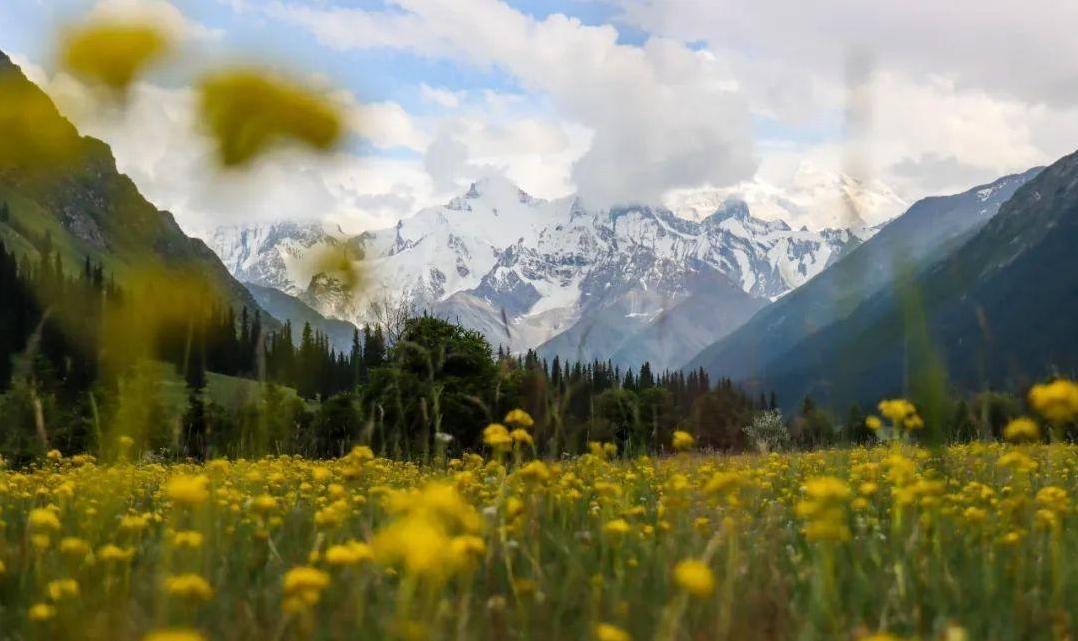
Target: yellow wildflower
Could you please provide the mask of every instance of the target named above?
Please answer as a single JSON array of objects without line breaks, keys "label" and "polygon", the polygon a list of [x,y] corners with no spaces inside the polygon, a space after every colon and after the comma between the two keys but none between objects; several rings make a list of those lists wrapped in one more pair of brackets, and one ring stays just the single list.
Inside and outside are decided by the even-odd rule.
[{"label": "yellow wildflower", "polygon": [[113,544],[107,544],[98,550],[97,557],[105,562],[123,562],[128,561],[134,556],[135,550],[132,548],[121,548]]},{"label": "yellow wildflower", "polygon": [[631,531],[631,527],[629,523],[623,519],[615,519],[606,523],[603,528],[604,534],[616,538],[625,535]]},{"label": "yellow wildflower", "polygon": [[594,634],[596,641],[631,641],[631,636],[623,629],[614,625],[605,623],[598,623],[594,629]]},{"label": "yellow wildflower", "polygon": [[28,522],[30,529],[37,531],[50,532],[60,531],[60,521],[53,509],[47,508],[36,508],[30,511]]},{"label": "yellow wildflower", "polygon": [[43,622],[52,619],[56,614],[56,609],[55,607],[45,603],[36,603],[29,608],[27,616],[30,621],[37,622]]},{"label": "yellow wildflower", "polygon": [[201,119],[208,124],[209,133],[215,138],[219,160],[226,167],[245,165],[280,143],[294,141],[320,151],[330,150],[338,141],[344,130],[343,117],[336,105],[319,95],[296,83],[261,70],[239,69],[215,74],[204,79],[199,86]]},{"label": "yellow wildflower", "polygon": [[497,423],[492,423],[485,428],[483,432],[483,440],[486,445],[496,450],[508,448],[512,445],[513,441],[508,430],[504,425]]},{"label": "yellow wildflower", "polygon": [[201,547],[205,538],[202,533],[195,531],[181,531],[174,534],[172,542],[174,547],[189,549],[197,549]]},{"label": "yellow wildflower", "polygon": [[286,573],[283,579],[284,600],[283,607],[287,612],[297,612],[305,610],[319,602],[322,591],[329,585],[330,579],[329,575],[318,569],[306,566],[299,566],[291,569]]},{"label": "yellow wildflower", "polygon": [[1009,422],[1004,429],[1003,435],[1006,440],[1012,442],[1020,442],[1035,441],[1040,438],[1040,432],[1037,423],[1032,419],[1025,417],[1020,417]]},{"label": "yellow wildflower", "polygon": [[531,416],[525,411],[521,409],[514,409],[507,413],[504,419],[505,424],[520,428],[529,428],[533,426],[534,422]]},{"label": "yellow wildflower", "polygon": [[143,637],[141,641],[206,641],[205,637],[201,633],[194,630],[186,629],[165,629],[151,632]]},{"label": "yellow wildflower", "polygon": [[178,475],[169,479],[165,487],[166,495],[177,505],[188,507],[195,507],[208,499],[209,495],[208,487],[209,479],[203,475]]},{"label": "yellow wildflower", "polygon": [[520,469],[518,473],[520,477],[531,483],[542,483],[548,480],[551,476],[550,471],[546,464],[541,461],[531,461]]},{"label": "yellow wildflower", "polygon": [[515,428],[510,433],[510,437],[514,443],[518,443],[530,446],[534,444],[532,436],[525,430],[521,428]]},{"label": "yellow wildflower", "polygon": [[171,596],[191,601],[207,601],[211,599],[214,592],[211,586],[203,577],[193,573],[187,573],[169,577],[165,581],[165,589]]},{"label": "yellow wildflower", "polygon": [[346,566],[355,565],[372,560],[374,556],[373,551],[370,546],[364,543],[356,541],[351,541],[344,544],[331,546],[326,552],[324,557],[327,564],[334,566]]},{"label": "yellow wildflower", "polygon": [[1035,385],[1030,391],[1028,396],[1029,404],[1042,416],[1049,421],[1055,423],[1066,423],[1078,417],[1078,383],[1063,379],[1059,379],[1047,384]]},{"label": "yellow wildflower", "polygon": [[102,21],[87,25],[68,34],[64,40],[61,58],[63,63],[69,70],[82,77],[102,84],[110,89],[117,91],[125,90],[139,73],[163,55],[169,49],[169,40],[163,32],[152,26],[133,22]]},{"label": "yellow wildflower", "polygon": [[690,449],[694,446],[695,440],[693,436],[687,432],[681,430],[677,430],[673,432],[672,441],[672,445],[675,450],[682,451]]},{"label": "yellow wildflower", "polygon": [[79,594],[79,585],[76,580],[68,578],[69,579],[61,579],[50,581],[46,587],[46,591],[52,601],[59,601],[71,598],[76,598]]},{"label": "yellow wildflower", "polygon": [[1036,495],[1036,502],[1045,508],[1061,514],[1068,512],[1070,507],[1070,500],[1065,490],[1056,486],[1046,486],[1038,491]]},{"label": "yellow wildflower", "polygon": [[674,567],[674,578],[677,585],[693,596],[700,597],[706,597],[713,592],[715,585],[713,573],[707,565],[699,560],[688,559],[680,562]]}]

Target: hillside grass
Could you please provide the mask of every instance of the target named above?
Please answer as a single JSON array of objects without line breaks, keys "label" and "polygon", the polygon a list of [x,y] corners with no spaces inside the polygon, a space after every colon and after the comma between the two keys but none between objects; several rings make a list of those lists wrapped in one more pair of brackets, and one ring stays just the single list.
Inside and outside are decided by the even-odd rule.
[{"label": "hillside grass", "polygon": [[11,220],[6,223],[0,222],[0,238],[11,250],[31,256],[36,260],[40,258],[39,242],[48,232],[51,236],[53,249],[59,253],[66,272],[70,274],[82,269],[82,265],[87,257],[95,264],[100,264],[106,272],[118,278],[127,273],[130,267],[105,248],[96,246],[77,237],[66,229],[55,216],[43,208],[37,201],[30,199],[8,186],[0,185],[0,202],[7,202],[10,209]]}]

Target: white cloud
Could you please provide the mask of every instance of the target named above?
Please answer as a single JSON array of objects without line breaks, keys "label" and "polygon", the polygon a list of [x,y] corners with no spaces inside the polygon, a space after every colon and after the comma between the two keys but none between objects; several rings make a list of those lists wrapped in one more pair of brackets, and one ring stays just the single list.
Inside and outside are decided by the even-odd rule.
[{"label": "white cloud", "polygon": [[385,148],[402,147],[423,152],[430,143],[430,136],[422,130],[420,124],[398,104],[390,102],[355,104],[352,110],[352,130],[378,147]]},{"label": "white cloud", "polygon": [[[579,190],[591,206],[631,201],[659,202],[672,194],[760,192],[762,208],[787,197],[802,203],[789,222],[815,227],[835,223],[840,192],[825,193],[840,172],[866,184],[886,183],[901,197],[878,199],[879,210],[860,212],[871,223],[900,201],[965,189],[998,176],[1048,162],[1074,149],[1078,134],[1078,44],[1066,26],[1078,23],[1078,3],[1032,0],[1019,12],[1003,0],[957,0],[945,3],[747,0],[606,0],[623,8],[621,19],[654,34],[640,46],[621,44],[614,26],[590,26],[556,13],[540,21],[499,0],[387,0],[385,11],[334,7],[331,1],[279,0],[261,5],[240,0],[219,0],[253,20],[281,21],[304,28],[332,50],[390,49],[511,75],[519,91],[471,88],[456,92],[431,79],[406,89],[426,104],[414,114],[392,101],[361,103],[347,90],[334,94],[349,111],[351,128],[377,151],[374,157],[342,153],[330,156],[276,155],[242,177],[214,172],[205,141],[193,135],[191,91],[141,84],[126,111],[102,108],[79,82],[62,73],[44,79],[50,93],[83,129],[112,143],[120,164],[155,202],[193,223],[281,217],[334,219],[353,229],[389,224],[422,206],[443,202],[483,174],[502,173],[536,196],[554,198]],[[140,15],[166,26],[188,49],[177,64],[193,70],[199,55],[222,46],[222,32],[191,21],[166,0],[99,0],[95,15]],[[761,139],[754,142],[749,116],[755,116]],[[707,49],[683,43],[705,41]]]},{"label": "white cloud", "polygon": [[[934,2],[820,0],[800,3],[777,0],[682,0],[674,4],[657,0],[608,0],[625,11],[619,20],[667,37],[705,42],[716,55],[729,61],[756,114],[788,124],[794,130],[846,119],[848,131],[800,149],[801,158],[828,156],[845,170],[886,180],[908,198],[957,190],[1058,158],[1078,146],[1078,110],[1078,43],[1070,28],[1078,22],[1078,3],[1049,0],[1030,0],[1019,7],[1009,0],[961,0]],[[862,123],[855,127],[844,113],[859,81],[851,80],[850,66],[862,66],[867,81],[856,90],[866,102],[853,113]]]},{"label": "white cloud", "polygon": [[[174,213],[187,230],[204,230],[220,224],[283,219],[321,219],[336,222],[352,231],[389,226],[421,205],[431,204],[429,176],[413,163],[341,153],[321,155],[284,151],[272,154],[245,171],[226,171],[219,169],[209,140],[201,135],[196,119],[196,92],[187,88],[165,88],[147,83],[136,84],[125,106],[104,108],[92,102],[92,94],[79,81],[62,72],[51,76],[41,68],[17,56],[16,61],[33,81],[46,90],[82,132],[109,142],[120,170],[131,177],[151,202]],[[373,114],[395,113],[391,105],[356,105],[361,112],[368,107]],[[398,127],[403,146],[414,132],[407,126]],[[385,129],[382,144],[395,144]]]},{"label": "white cloud", "polygon": [[618,44],[618,34],[611,26],[589,26],[558,13],[539,21],[497,0],[398,0],[393,11],[311,7],[277,2],[270,6],[271,15],[306,28],[328,46],[340,49],[394,48],[432,57],[449,58],[480,67],[496,67],[514,76],[527,90],[547,96],[563,118],[592,130],[591,145],[573,168],[572,177],[585,200],[597,206],[630,201],[655,202],[669,188],[705,183],[728,184],[752,175],[755,167],[747,106],[724,64],[706,52],[698,52],[670,39],[651,39],[641,47]]},{"label": "white cloud", "polygon": [[812,70],[814,75],[841,74],[843,61],[851,49],[868,50],[881,68],[902,72],[918,79],[933,75],[952,76],[959,90],[974,89],[1031,103],[1045,103],[1066,107],[1078,101],[1078,41],[1073,36],[1073,26],[1078,23],[1078,3],[1061,0],[951,0],[944,2],[817,0],[808,3],[784,0],[678,0],[605,0],[624,9],[623,20],[650,31],[690,41],[707,41],[714,50],[750,52],[757,58],[788,61],[788,65]]},{"label": "white cloud", "polygon": [[460,95],[456,92],[451,91],[446,89],[433,87],[425,83],[421,83],[420,88],[420,93],[423,99],[429,102],[447,109],[454,109],[460,105]]}]

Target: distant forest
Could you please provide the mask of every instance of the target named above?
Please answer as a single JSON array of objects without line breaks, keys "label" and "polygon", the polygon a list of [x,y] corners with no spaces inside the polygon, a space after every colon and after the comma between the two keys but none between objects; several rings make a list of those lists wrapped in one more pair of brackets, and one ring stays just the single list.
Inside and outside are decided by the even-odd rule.
[{"label": "distant forest", "polygon": [[[532,351],[514,356],[493,348],[481,334],[429,315],[406,319],[397,328],[369,327],[355,331],[350,351],[335,352],[328,338],[305,324],[296,345],[290,324],[268,332],[258,310],[234,309],[206,289],[185,305],[183,317],[156,318],[136,292],[125,290],[88,259],[78,269],[66,269],[47,235],[36,239],[37,261],[0,247],[0,431],[0,453],[13,462],[26,462],[54,448],[68,454],[88,452],[108,457],[133,454],[174,457],[248,456],[277,453],[334,456],[361,442],[383,454],[420,460],[482,448],[482,430],[514,409],[523,409],[535,419],[528,448],[548,457],[583,451],[591,441],[613,442],[626,454],[664,451],[675,428],[690,431],[701,447],[737,452],[751,447],[745,428],[757,417],[776,408],[775,394],[751,397],[727,379],[711,381],[705,371],[653,372],[649,363],[625,370],[606,362],[546,361]],[[840,442],[869,442],[873,437],[858,406],[837,418],[805,398],[797,415],[787,419],[792,445],[809,448]],[[958,401],[946,430],[952,439],[996,434],[1023,409],[1018,399],[997,393]],[[213,395],[208,374],[259,382],[253,395],[227,387]],[[124,353],[134,340],[122,332],[152,325],[150,351]],[[167,401],[168,368],[184,396],[180,410],[170,412]],[[147,360],[168,366],[166,372],[146,366]]]}]

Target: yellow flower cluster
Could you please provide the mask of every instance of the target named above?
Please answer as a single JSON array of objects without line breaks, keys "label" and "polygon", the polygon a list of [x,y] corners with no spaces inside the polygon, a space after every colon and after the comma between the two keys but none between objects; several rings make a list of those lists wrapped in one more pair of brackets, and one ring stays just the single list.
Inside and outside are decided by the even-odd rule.
[{"label": "yellow flower cluster", "polygon": [[283,589],[284,599],[281,606],[286,612],[297,613],[304,612],[319,603],[323,591],[329,586],[330,578],[327,573],[314,567],[304,566],[291,568],[283,577]]},{"label": "yellow flower cluster", "polygon": [[806,522],[805,531],[806,538],[812,541],[847,541],[851,535],[847,520],[846,506],[852,494],[850,487],[843,481],[837,478],[828,476],[812,477],[806,481],[804,489],[805,498],[797,504],[796,513]]},{"label": "yellow flower cluster", "polygon": [[402,567],[405,572],[416,577],[433,581],[440,581],[453,573],[470,567],[475,558],[486,550],[483,540],[477,536],[481,526],[480,516],[454,486],[446,483],[432,483],[419,490],[395,493],[387,499],[387,509],[394,515],[394,519],[377,532],[372,542],[373,555],[381,564]]},{"label": "yellow flower cluster", "polygon": [[[889,421],[896,434],[901,434],[918,430],[924,428],[924,423],[913,404],[904,398],[882,400],[878,405],[879,412]],[[876,417],[870,417],[867,424],[871,429],[878,430],[882,425]]]},{"label": "yellow flower cluster", "polygon": [[[380,458],[362,445],[338,460],[314,461],[288,456],[251,460],[103,465],[63,456],[38,467],[0,470],[0,624],[19,638],[208,641],[218,638],[330,638],[352,634],[374,638],[508,638],[591,638],[603,641],[660,638],[864,638],[884,621],[890,631],[965,630],[971,638],[1052,638],[1054,621],[1066,621],[1077,553],[1078,445],[1037,443],[1027,423],[1008,429],[1015,444],[979,443],[929,450],[898,442],[873,447],[754,455],[705,454],[683,446],[679,455],[620,457],[614,445],[595,441],[583,457],[539,461],[510,433],[528,429],[529,416],[509,413],[501,424],[509,446],[486,457],[470,454],[426,466]],[[1006,601],[1036,616],[995,616],[983,605]],[[888,421],[908,421],[911,405],[882,413]]]},{"label": "yellow flower cluster", "polygon": [[695,440],[693,436],[687,432],[680,430],[676,430],[672,436],[672,445],[675,450],[680,451],[690,450],[695,444]]},{"label": "yellow flower cluster", "polygon": [[1066,423],[1078,419],[1078,383],[1063,378],[1047,384],[1035,385],[1029,392],[1028,399],[1030,406],[1048,421],[1055,423]]}]

